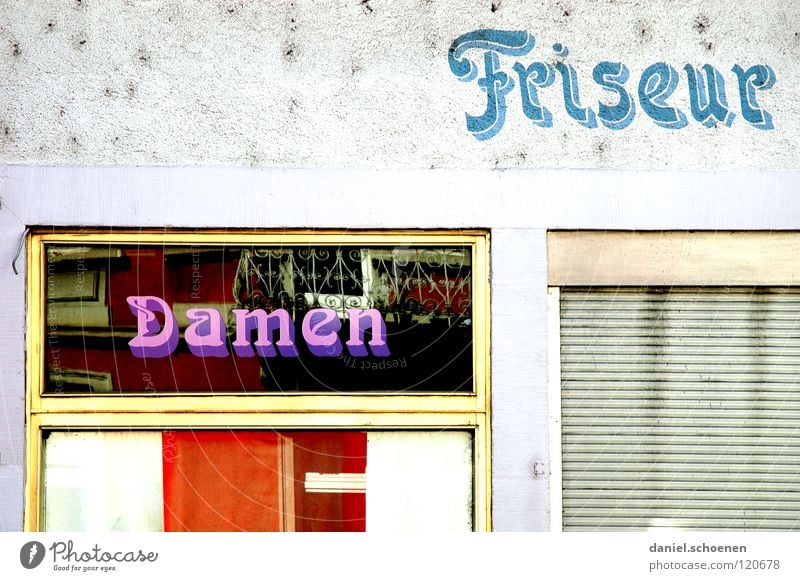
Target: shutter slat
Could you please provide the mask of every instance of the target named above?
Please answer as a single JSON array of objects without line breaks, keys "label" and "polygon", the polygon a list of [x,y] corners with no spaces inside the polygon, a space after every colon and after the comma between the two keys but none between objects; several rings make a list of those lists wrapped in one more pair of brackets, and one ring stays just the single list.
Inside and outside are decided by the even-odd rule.
[{"label": "shutter slat", "polygon": [[564,477],[565,496],[568,490],[641,491],[651,494],[664,491],[696,492],[701,491],[710,491],[727,494],[733,492],[745,493],[752,496],[754,483],[758,485],[758,490],[771,496],[779,492],[800,492],[800,482],[796,479],[786,479],[782,481],[774,477],[771,481],[745,480],[727,480],[723,482],[717,480],[694,480],[667,475],[667,478],[648,475],[644,476],[636,475],[632,478],[603,479],[594,474],[590,474],[585,478]]},{"label": "shutter slat", "polygon": [[[599,416],[624,418],[633,417],[649,417],[655,421],[664,418],[739,418],[743,420],[753,418],[786,418],[797,419],[799,415],[796,404],[786,403],[787,409],[782,409],[779,405],[767,406],[765,401],[758,408],[745,402],[726,402],[725,408],[720,405],[706,405],[701,408],[694,409],[687,405],[682,405],[676,402],[665,402],[661,405],[655,406],[651,401],[639,407],[632,405],[628,407],[623,407],[626,402],[622,400],[612,402],[616,407],[608,407],[611,403],[601,406],[594,402],[588,406],[583,400],[562,400],[567,404],[574,404],[574,408],[581,404],[587,409],[569,409],[564,415],[563,420],[565,424],[575,418],[590,418]],[[602,414],[598,413],[602,409]]]},{"label": "shutter slat", "polygon": [[585,502],[587,499],[614,502],[621,501],[670,501],[679,500],[690,503],[701,502],[705,503],[709,501],[722,502],[754,503],[761,502],[769,503],[788,502],[800,502],[800,490],[794,491],[773,491],[768,500],[764,499],[751,500],[746,492],[733,490],[698,490],[692,491],[692,499],[685,499],[685,490],[660,490],[656,491],[632,489],[628,490],[618,489],[606,489],[602,490],[588,489],[565,490],[564,497],[565,503]]},{"label": "shutter slat", "polygon": [[745,461],[724,463],[721,459],[718,463],[700,462],[693,462],[686,460],[671,462],[667,459],[661,459],[657,455],[641,458],[635,455],[629,458],[619,461],[611,459],[607,461],[572,461],[564,462],[562,470],[564,474],[578,475],[584,473],[614,471],[621,475],[632,472],[639,473],[644,472],[680,474],[691,474],[698,478],[718,478],[720,473],[738,472],[747,478],[757,480],[771,480],[773,476],[787,475],[794,478],[797,470],[796,465],[790,465],[775,463],[770,465],[751,463]]},{"label": "shutter slat", "polygon": [[579,434],[596,436],[619,435],[630,435],[640,437],[651,435],[675,436],[682,435],[708,435],[712,433],[721,436],[728,436],[740,434],[760,434],[763,429],[768,428],[773,435],[795,437],[798,424],[797,420],[770,419],[762,420],[742,420],[727,418],[711,418],[703,420],[676,418],[659,420],[658,425],[654,425],[651,418],[605,418],[586,424],[562,424],[562,434],[566,436]]},{"label": "shutter slat", "polygon": [[712,519],[705,516],[698,516],[694,518],[678,518],[641,516],[637,518],[626,517],[599,516],[595,517],[586,517],[564,518],[564,526],[574,531],[603,529],[634,530],[648,530],[661,528],[698,530],[696,531],[713,530],[729,531],[734,530],[792,530],[800,526],[800,522],[793,518],[781,519],[752,517],[743,519],[724,518]]}]

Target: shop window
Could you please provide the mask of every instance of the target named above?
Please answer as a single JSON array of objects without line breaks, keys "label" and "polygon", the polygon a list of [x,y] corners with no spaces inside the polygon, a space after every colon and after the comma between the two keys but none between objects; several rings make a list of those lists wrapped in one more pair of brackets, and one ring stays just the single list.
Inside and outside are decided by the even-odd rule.
[{"label": "shop window", "polygon": [[797,530],[800,526],[800,432],[800,393],[796,379],[800,364],[800,281],[795,267],[800,241],[796,233],[665,232],[647,233],[553,232],[550,237],[551,330],[557,350],[552,368],[555,411],[553,458],[556,463],[553,508],[557,528],[568,530]]},{"label": "shop window", "polygon": [[68,531],[140,530],[235,531],[489,530],[488,234],[480,232],[228,232],[35,230],[29,240],[28,333],[28,472],[25,521],[27,530]]}]

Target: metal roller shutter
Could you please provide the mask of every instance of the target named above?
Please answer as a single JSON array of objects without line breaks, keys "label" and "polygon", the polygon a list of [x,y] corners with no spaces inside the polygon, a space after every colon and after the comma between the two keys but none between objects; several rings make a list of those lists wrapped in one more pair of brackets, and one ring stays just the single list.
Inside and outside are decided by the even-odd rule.
[{"label": "metal roller shutter", "polygon": [[562,289],[560,302],[563,508],[563,525],[566,530],[597,529],[633,530],[666,527],[721,530],[800,529],[800,290],[764,288],[596,289]]}]

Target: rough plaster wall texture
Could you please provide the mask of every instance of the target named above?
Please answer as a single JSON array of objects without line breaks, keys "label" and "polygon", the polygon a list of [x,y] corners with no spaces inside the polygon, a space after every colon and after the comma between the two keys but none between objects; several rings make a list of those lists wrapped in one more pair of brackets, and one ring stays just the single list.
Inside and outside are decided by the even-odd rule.
[{"label": "rough plaster wall texture", "polygon": [[[323,3],[304,0],[274,2],[182,0],[4,0],[0,5],[0,162],[15,163],[72,164],[197,164],[305,167],[505,167],[658,168],[794,168],[800,156],[800,84],[794,82],[800,57],[800,3],[753,0],[700,2],[613,0],[544,0],[536,3],[520,0],[344,0]],[[625,87],[635,95],[642,70],[664,60],[678,71],[680,81],[669,101],[689,116],[689,126],[676,131],[657,127],[637,103],[636,117],[626,129],[584,128],[566,114],[559,76],[553,85],[540,91],[541,101],[554,115],[552,128],[535,127],[522,113],[519,86],[509,92],[506,124],[494,138],[479,142],[466,130],[465,113],[480,115],[486,107],[486,96],[475,81],[461,83],[450,70],[446,54],[455,37],[482,28],[529,31],[537,46],[519,62],[558,62],[553,43],[566,44],[570,54],[561,60],[576,67],[581,103],[597,109],[599,100],[612,105],[616,97],[592,81],[593,67],[602,60],[623,62],[631,71]],[[737,116],[732,125],[706,128],[691,118],[685,64],[713,64],[725,77],[728,105]],[[736,77],[730,69],[734,65],[768,64],[778,78],[772,89],[757,92],[758,100],[774,117],[774,131],[760,131],[742,119]],[[501,56],[500,67],[512,77],[515,57]],[[483,71],[481,50],[468,53]]]}]

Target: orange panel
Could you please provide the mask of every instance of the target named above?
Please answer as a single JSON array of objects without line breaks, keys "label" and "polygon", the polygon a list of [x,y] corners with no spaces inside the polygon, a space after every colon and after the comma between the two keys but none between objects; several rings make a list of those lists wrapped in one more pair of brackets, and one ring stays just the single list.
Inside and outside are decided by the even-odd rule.
[{"label": "orange panel", "polygon": [[278,433],[240,430],[236,431],[167,431],[162,435],[164,491],[164,531],[281,531],[280,493],[282,484],[280,472],[280,441]]}]

